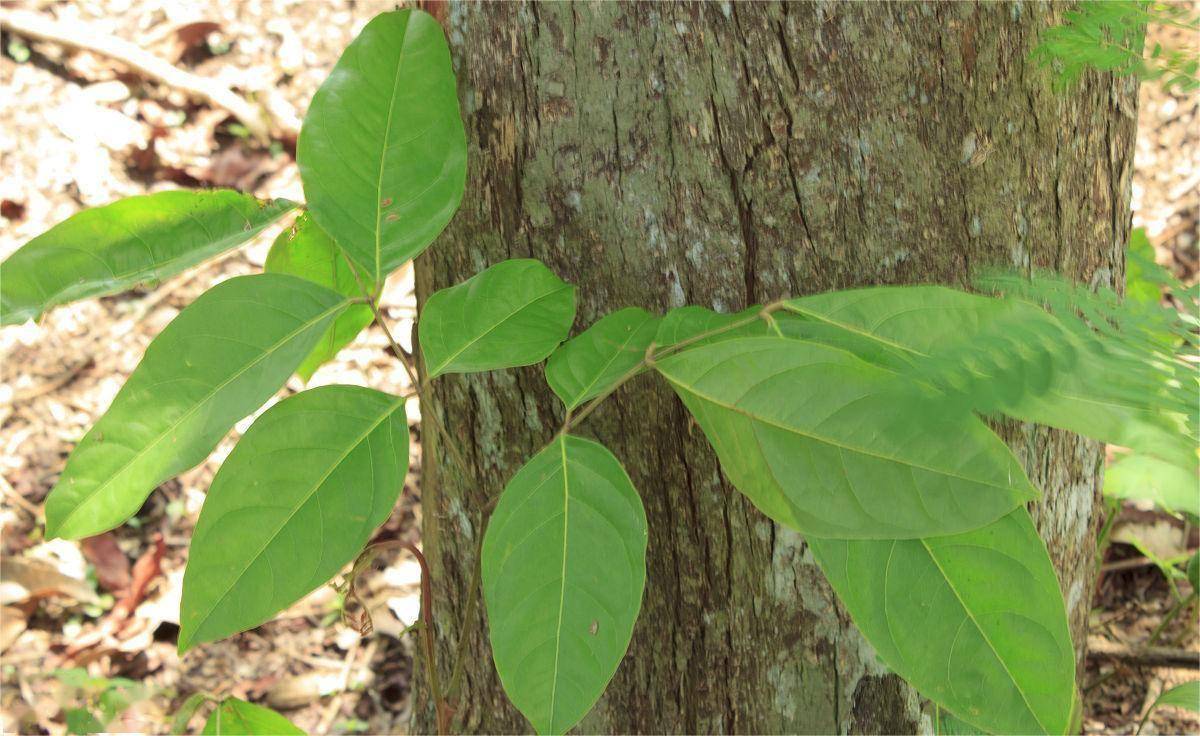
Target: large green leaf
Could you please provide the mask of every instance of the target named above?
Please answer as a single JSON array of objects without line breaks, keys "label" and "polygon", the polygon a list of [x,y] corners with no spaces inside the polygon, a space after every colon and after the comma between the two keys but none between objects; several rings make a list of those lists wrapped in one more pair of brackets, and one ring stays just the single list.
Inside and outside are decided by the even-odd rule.
[{"label": "large green leaf", "polygon": [[72,452],[65,469],[46,501],[47,535],[75,538],[93,535],[115,527],[135,513],[155,486],[202,461],[235,422],[252,412],[278,390],[349,302],[346,298],[307,281],[280,273],[235,277],[209,290],[186,308],[152,341],[142,360],[106,412]]},{"label": "large green leaf", "polygon": [[626,652],[641,602],[645,580],[646,520],[640,498],[617,459],[603,445],[563,434],[535,456],[508,483],[489,522],[482,549],[482,580],[495,665],[509,698],[540,733],[562,733],[574,726],[597,701]]},{"label": "large green leaf", "polygon": [[898,372],[907,372],[913,370],[913,363],[904,354],[878,341],[823,322],[805,319],[786,312],[775,312],[768,316],[762,316],[762,306],[753,306],[737,313],[718,313],[702,307],[691,305],[670,310],[661,320],[655,340],[656,350],[689,348],[742,337],[753,337],[774,335],[817,342],[847,351],[868,362]]},{"label": "large green leaf", "polygon": [[375,527],[388,517],[402,488],[408,465],[408,431],[403,398],[355,386],[327,386],[303,392],[276,404],[253,423],[214,478],[192,538],[181,603],[179,650],[256,627],[328,580],[359,553]]},{"label": "large green leaf", "polygon": [[1104,494],[1114,498],[1149,500],[1168,511],[1189,513],[1200,517],[1200,481],[1195,472],[1152,456],[1139,453],[1123,456],[1105,469]]},{"label": "large green leaf", "polygon": [[430,378],[445,373],[470,372],[529,365],[546,358],[567,336],[575,315],[575,290],[537,260],[515,259],[501,262],[457,285],[438,291],[428,299],[418,324],[420,347]]},{"label": "large green leaf", "polygon": [[145,282],[160,281],[210,257],[248,241],[297,205],[282,199],[263,201],[229,190],[206,191],[168,191],[123,199],[104,206],[82,211],[28,242],[0,265],[0,324],[11,324],[37,317],[52,307],[88,297],[112,294]]},{"label": "large green leaf", "polygon": [[[1068,369],[1055,369],[1045,390],[1019,392],[1003,405],[1003,412],[1016,418],[1078,432],[1083,435],[1165,457],[1181,465],[1195,466],[1194,444],[1187,438],[1183,414],[1162,411],[1162,403],[1151,398],[1153,391],[1136,365],[1071,339],[1061,330],[1060,348],[1077,352],[1067,358]],[[906,353],[919,361],[959,354],[997,321],[1019,331],[1023,325],[1045,325],[1046,312],[1022,300],[985,297],[936,286],[915,287],[881,287],[828,293],[787,301],[786,308],[797,315],[845,330],[897,352]],[[976,350],[1000,352],[986,344],[976,346]]]},{"label": "large green leaf", "polygon": [[736,338],[689,349],[661,360],[656,365],[690,410],[712,444],[730,481],[767,515],[802,532],[840,538],[904,538],[966,531],[994,520],[1038,495],[1010,450],[970,412],[942,410],[937,396],[901,377],[870,365],[846,352],[816,343],[781,337]]},{"label": "large green leaf", "polygon": [[656,334],[659,318],[640,308],[631,307],[606,315],[582,333],[562,345],[549,358],[546,369],[546,378],[551,388],[569,409],[574,409],[588,399],[601,395],[641,362]]},{"label": "large green leaf", "polygon": [[[264,266],[267,272],[291,274],[308,280],[347,296],[358,296],[362,292],[359,281],[337,245],[311,218],[308,213],[302,213],[292,226],[280,234],[272,245]],[[322,364],[334,358],[341,349],[347,345],[372,321],[373,313],[368,304],[355,304],[347,308],[323,334],[317,345],[296,370],[306,382]],[[364,280],[361,285],[369,291],[374,291],[373,285]]]},{"label": "large green leaf", "polygon": [[958,535],[905,540],[838,540],[807,537],[813,553],[856,624],[885,663],[919,691],[960,718],[994,733],[1065,733],[1070,724],[1074,695],[1074,656],[1063,600],[1049,556],[1026,510],[1021,508],[985,527]]},{"label": "large green leaf", "polygon": [[431,16],[419,10],[400,10],[377,14],[347,48],[312,100],[297,145],[298,162],[308,205],[315,220],[350,254],[372,280],[382,280],[388,273],[426,248],[448,223],[460,204],[466,178],[466,137],[457,102],[455,79],[443,30]]},{"label": "large green leaf", "polygon": [[289,736],[293,734],[304,735],[304,731],[273,710],[235,698],[230,697],[223,700],[210,716],[201,732],[205,736]]}]

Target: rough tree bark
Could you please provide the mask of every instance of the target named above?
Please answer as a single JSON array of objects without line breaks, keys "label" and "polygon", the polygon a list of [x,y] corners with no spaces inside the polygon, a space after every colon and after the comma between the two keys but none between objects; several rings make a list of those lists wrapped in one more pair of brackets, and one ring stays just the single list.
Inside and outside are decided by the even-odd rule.
[{"label": "rough tree bark", "polygon": [[[1111,284],[1123,274],[1136,104],[1136,83],[1095,74],[1061,94],[1027,57],[1049,19],[1045,7],[1026,4],[548,4],[435,6],[451,40],[471,147],[469,179],[462,209],[441,239],[417,263],[418,299],[506,258],[535,257],[580,288],[577,329],[626,304],[658,311],[693,303],[725,312],[778,297],[877,283],[960,282],[979,264],[1050,267],[1084,282]],[[768,521],[725,482],[703,437],[666,385],[646,375],[626,386],[584,426],[622,460],[644,500],[650,524],[648,587],[630,650],[604,697],[580,727],[583,732],[909,732],[930,729],[929,712],[909,686],[883,669],[824,581],[801,537]],[[524,461],[552,437],[563,417],[538,368],[439,378],[424,410],[442,417],[471,466],[472,477],[461,478],[427,430],[423,481],[424,543],[434,576],[439,668],[446,682],[488,503]],[[1102,456],[1098,445],[1058,431],[1011,425],[1000,428],[1046,496],[1034,513],[1060,573],[1077,645],[1081,645],[1090,597]],[[459,728],[473,732],[520,732],[529,727],[503,695],[491,661],[481,609],[469,620]],[[432,710],[420,679],[414,729],[433,730]]]}]

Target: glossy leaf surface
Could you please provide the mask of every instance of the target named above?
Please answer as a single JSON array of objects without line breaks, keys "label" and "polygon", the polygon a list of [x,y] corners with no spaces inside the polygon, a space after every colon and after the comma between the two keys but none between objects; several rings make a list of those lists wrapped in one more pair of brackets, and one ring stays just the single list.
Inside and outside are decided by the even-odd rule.
[{"label": "glossy leaf surface", "polygon": [[293,734],[303,735],[305,732],[278,713],[270,709],[235,698],[229,697],[222,701],[209,717],[202,731],[203,736],[289,736]]},{"label": "glossy leaf surface", "polygon": [[428,299],[418,323],[420,346],[430,378],[445,373],[474,372],[529,365],[545,359],[567,336],[575,316],[575,291],[541,263],[531,259],[517,259],[500,262],[460,284],[437,292]]},{"label": "glossy leaf surface", "polygon": [[631,307],[606,315],[586,330],[559,347],[549,358],[546,369],[546,378],[551,388],[570,410],[584,402],[606,392],[618,381],[641,362],[657,331],[659,318],[640,308]]},{"label": "glossy leaf surface", "polygon": [[403,486],[408,464],[408,432],[403,398],[356,386],[326,386],[299,393],[277,404],[258,418],[238,443],[212,482],[192,539],[182,595],[179,650],[256,627],[324,583],[358,555],[374,529],[388,517]]},{"label": "glossy leaf surface", "polygon": [[439,23],[425,12],[407,9],[381,13],[373,18],[345,51],[312,100],[299,137],[297,155],[306,198],[313,217],[365,271],[369,281],[377,281],[424,250],[449,222],[461,202],[466,176],[466,139],[457,99],[456,84],[446,41]]},{"label": "glossy leaf surface", "polygon": [[[359,282],[337,245],[311,218],[307,212],[298,217],[295,223],[278,236],[268,254],[264,268],[267,272],[290,274],[313,282],[345,296],[354,297],[362,294]],[[349,306],[324,333],[316,346],[297,369],[297,373],[306,382],[322,364],[332,359],[372,321],[373,314],[368,304],[355,304]],[[371,283],[364,281],[363,286],[369,291],[375,291]]]},{"label": "glossy leaf surface", "polygon": [[572,436],[560,436],[519,470],[505,488],[489,522],[482,550],[482,580],[495,665],[509,698],[539,733],[563,733],[575,725],[597,701],[627,650],[645,585],[646,519],[640,498],[617,459],[600,444]]},{"label": "glossy leaf surface", "polygon": [[235,423],[258,408],[280,388],[348,303],[344,297],[304,280],[278,273],[236,277],[217,285],[186,307],[150,344],[144,356],[106,412],[74,449],[60,478],[46,501],[47,535],[75,538],[93,535],[115,527],[135,513],[155,486],[202,461]]},{"label": "glossy leaf surface", "polygon": [[994,733],[1065,733],[1070,725],[1074,695],[1074,655],[1062,597],[1050,558],[1026,510],[1022,507],[988,526],[958,535],[906,540],[836,540],[808,537],[813,553],[855,622],[884,662],[923,694],[962,719]]},{"label": "glossy leaf surface", "polygon": [[85,298],[116,293],[143,283],[160,281],[202,261],[248,241],[297,205],[287,200],[262,201],[230,190],[196,191],[176,190],[126,198],[105,206],[84,210],[37,236],[0,264],[0,324],[12,324],[36,317],[55,306]]},{"label": "glossy leaf surface", "polygon": [[751,337],[726,340],[686,350],[658,361],[657,367],[684,402],[711,442],[730,481],[768,516],[803,533],[842,538],[900,538],[952,533],[982,526],[1038,495],[1011,452],[981,421],[968,412],[936,411],[938,398],[898,376],[864,363],[846,352],[815,343],[778,337]]}]

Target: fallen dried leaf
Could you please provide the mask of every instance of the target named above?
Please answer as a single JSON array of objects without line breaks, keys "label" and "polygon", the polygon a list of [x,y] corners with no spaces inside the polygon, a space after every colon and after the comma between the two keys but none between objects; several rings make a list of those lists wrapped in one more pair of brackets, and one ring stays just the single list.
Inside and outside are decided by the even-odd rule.
[{"label": "fallen dried leaf", "polygon": [[7,605],[55,595],[62,595],[83,603],[99,603],[98,596],[86,581],[68,576],[59,571],[53,564],[42,560],[19,557],[2,557],[0,561],[0,605]]},{"label": "fallen dried leaf", "polygon": [[94,567],[99,584],[104,590],[118,595],[128,589],[131,581],[130,562],[120,549],[112,532],[106,532],[102,534],[84,539],[81,543],[83,554]]}]

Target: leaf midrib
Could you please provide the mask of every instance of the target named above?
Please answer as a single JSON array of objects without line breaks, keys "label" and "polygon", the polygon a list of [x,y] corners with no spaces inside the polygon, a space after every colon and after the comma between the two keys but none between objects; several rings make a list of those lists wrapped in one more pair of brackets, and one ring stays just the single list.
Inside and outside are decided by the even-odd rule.
[{"label": "leaf midrib", "polygon": [[[880,344],[899,349],[916,356],[924,358],[932,356],[909,346],[889,340],[873,333],[831,318],[826,315],[801,308],[788,301],[784,306],[786,310],[802,316],[811,318],[874,341]],[[1142,412],[1150,411],[1144,407],[1133,404],[1110,400],[1100,400],[1069,392],[1065,392],[1058,388],[1051,387],[1045,393],[1070,400],[1084,402],[1100,406],[1117,407],[1133,411]],[[895,371],[884,366],[876,366],[882,369],[895,373]],[[1049,426],[1060,426],[1057,424]]]},{"label": "leaf midrib", "polygon": [[300,510],[307,504],[334,472],[354,450],[358,448],[375,430],[395,413],[397,407],[402,406],[405,400],[402,396],[396,398],[386,407],[378,418],[349,445],[345,451],[330,464],[328,468],[299,501],[288,515],[271,533],[264,535],[265,541],[257,551],[249,557],[245,566],[233,579],[222,594],[195,625],[192,635],[186,640],[189,644],[196,636],[201,628],[249,570],[259,559],[268,547],[274,542],[280,531],[286,527]]},{"label": "leaf midrib", "polygon": [[200,407],[208,402],[219,392],[228,385],[239,378],[252,368],[273,354],[304,331],[346,306],[352,300],[346,298],[305,322],[265,350],[257,357],[232,374],[206,394],[155,438],[153,442],[145,446],[115,471],[111,474],[109,478],[84,496],[67,514],[57,526],[56,531],[61,530],[87,502],[106,489],[109,485],[160,443],[195,413]]},{"label": "leaf midrib", "polygon": [[377,191],[375,201],[376,205],[375,230],[375,278],[380,279],[381,262],[382,212],[383,205],[382,200],[383,178],[391,130],[391,122],[397,97],[400,78],[400,70],[405,58],[405,46],[412,17],[410,10],[405,19],[399,43],[400,48],[395,67],[392,93],[388,101],[388,113],[386,117],[380,152],[380,160],[376,187]]},{"label": "leaf midrib", "polygon": [[445,359],[435,368],[431,370],[431,377],[435,377],[466,351],[510,320],[520,312],[543,300],[556,295],[565,289],[571,289],[570,285],[564,284],[556,287],[552,290],[533,299],[521,305],[494,323],[483,332],[471,339],[459,349]]},{"label": "leaf midrib", "polygon": [[552,674],[552,687],[549,702],[549,719],[550,731],[553,732],[554,717],[556,712],[556,696],[559,673],[559,659],[561,651],[563,614],[565,607],[565,592],[568,540],[569,503],[570,496],[566,448],[567,436],[560,437],[561,459],[561,464],[563,476],[563,541],[559,609],[555,637],[555,657]]},{"label": "leaf midrib", "polygon": [[1013,675],[1006,662],[988,636],[986,632],[975,617],[973,612],[966,604],[958,590],[925,539],[920,537],[920,542],[956,599],[971,622],[1001,665],[1021,697],[1030,714],[1041,729],[1043,733],[1051,733],[1032,706],[1025,692],[1020,685],[1020,681]]},{"label": "leaf midrib", "polygon": [[865,449],[843,444],[758,415],[735,405],[712,397],[682,383],[665,372],[660,367],[659,372],[673,385],[715,405],[753,420],[811,440],[885,461],[968,482],[977,483],[1002,490],[1013,491],[1018,490],[1010,485],[999,485],[987,480],[962,476],[945,470],[930,468],[914,462],[878,454]]},{"label": "leaf midrib", "polygon": [[605,375],[608,370],[631,342],[641,331],[650,320],[647,319],[637,326],[620,344],[592,379],[577,396],[572,398],[571,404],[567,409],[573,409],[583,402],[588,394]]}]

